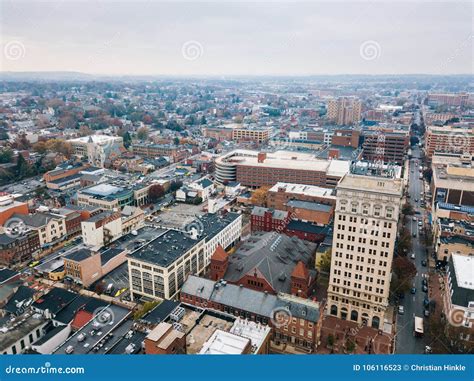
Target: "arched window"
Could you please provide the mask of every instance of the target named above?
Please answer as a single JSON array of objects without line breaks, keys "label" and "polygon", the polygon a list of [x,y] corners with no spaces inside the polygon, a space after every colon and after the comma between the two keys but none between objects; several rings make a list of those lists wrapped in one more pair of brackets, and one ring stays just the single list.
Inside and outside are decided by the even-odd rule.
[{"label": "arched window", "polygon": [[337,306],[336,305],[332,305],[330,310],[330,314],[336,316],[337,316],[338,310]]},{"label": "arched window", "polygon": [[354,310],[351,313],[351,320],[354,321],[358,321],[358,311]]},{"label": "arched window", "polygon": [[380,318],[378,316],[374,316],[372,319],[372,328],[374,328],[378,329],[380,324]]}]

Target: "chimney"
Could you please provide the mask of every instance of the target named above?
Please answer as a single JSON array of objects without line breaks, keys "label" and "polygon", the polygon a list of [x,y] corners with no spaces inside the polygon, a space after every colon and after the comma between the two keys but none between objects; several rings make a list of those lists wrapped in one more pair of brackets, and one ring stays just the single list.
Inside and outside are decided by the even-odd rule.
[{"label": "chimney", "polygon": [[266,153],[264,152],[259,152],[258,155],[258,163],[263,163],[265,161],[266,157]]}]

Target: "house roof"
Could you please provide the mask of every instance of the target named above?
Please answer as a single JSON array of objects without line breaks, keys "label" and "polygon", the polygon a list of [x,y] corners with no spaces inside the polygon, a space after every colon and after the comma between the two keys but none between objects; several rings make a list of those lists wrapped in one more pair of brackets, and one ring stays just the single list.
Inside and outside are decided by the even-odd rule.
[{"label": "house roof", "polygon": [[226,260],[228,256],[227,252],[223,249],[221,245],[218,245],[216,248],[215,252],[213,253],[212,258],[213,259],[220,261],[224,261]]},{"label": "house roof", "polygon": [[308,279],[309,277],[309,272],[307,268],[303,262],[301,261],[299,261],[295,267],[291,275],[293,277],[301,279]]},{"label": "house roof", "polygon": [[74,300],[78,295],[78,294],[68,291],[64,289],[55,287],[51,289],[51,291],[44,295],[33,303],[33,307],[44,311],[48,310],[51,314],[55,315],[58,313]]}]

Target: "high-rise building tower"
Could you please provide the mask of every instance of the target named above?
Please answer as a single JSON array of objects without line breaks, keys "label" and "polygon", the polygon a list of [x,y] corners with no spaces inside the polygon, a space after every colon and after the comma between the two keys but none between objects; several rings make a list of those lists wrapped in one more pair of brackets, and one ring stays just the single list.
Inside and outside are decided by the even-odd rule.
[{"label": "high-rise building tower", "polygon": [[358,123],[361,119],[362,104],[360,100],[354,98],[342,97],[344,98],[332,99],[328,101],[327,110],[327,116],[329,120],[334,122],[340,125],[350,125]]},{"label": "high-rise building tower", "polygon": [[362,166],[354,164],[351,172],[342,179],[337,188],[337,195],[330,277],[328,292],[328,314],[376,328],[382,328],[388,302],[392,263],[403,187],[399,167],[384,167],[382,173],[375,165],[372,169],[366,162]]}]

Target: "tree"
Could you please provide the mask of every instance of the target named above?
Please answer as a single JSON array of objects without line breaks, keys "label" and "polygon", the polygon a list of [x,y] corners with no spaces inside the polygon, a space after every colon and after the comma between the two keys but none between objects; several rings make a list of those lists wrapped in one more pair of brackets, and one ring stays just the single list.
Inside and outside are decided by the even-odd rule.
[{"label": "tree", "polygon": [[153,184],[155,185],[151,185],[148,192],[149,200],[153,203],[157,202],[157,201],[165,195],[165,192],[164,187],[158,184]]},{"label": "tree", "polygon": [[252,195],[251,200],[252,204],[262,206],[266,206],[266,202],[268,190],[270,189],[270,187],[264,186],[265,187],[261,187],[253,192]]},{"label": "tree", "polygon": [[28,176],[30,172],[29,164],[26,161],[23,156],[24,155],[19,154],[18,156],[16,165],[15,170],[15,174],[17,179],[22,179]]},{"label": "tree", "polygon": [[193,202],[194,205],[198,205],[202,203],[202,201],[203,201],[201,197],[196,197]]},{"label": "tree", "polygon": [[331,334],[330,333],[327,337],[327,346],[332,348],[334,344],[335,340],[333,335]]},{"label": "tree", "polygon": [[143,141],[147,139],[148,139],[149,133],[149,129],[146,127],[140,127],[137,131],[137,137],[138,139]]},{"label": "tree", "polygon": [[346,350],[348,353],[352,353],[355,350],[356,346],[353,340],[352,340],[348,338],[346,341],[345,346]]},{"label": "tree", "polygon": [[410,233],[406,227],[402,227],[399,232],[399,235],[397,241],[396,249],[396,253],[400,256],[406,256],[409,251],[411,250],[412,246],[411,234]]},{"label": "tree", "polygon": [[327,273],[328,274],[330,273],[331,261],[331,250],[329,250],[322,255],[320,260],[319,265],[321,272]]},{"label": "tree", "polygon": [[413,278],[416,274],[417,271],[415,266],[411,260],[408,257],[398,256],[394,259],[392,270],[394,275],[392,279],[391,288],[392,293],[404,293],[408,291],[412,286]]},{"label": "tree", "polygon": [[414,210],[412,205],[409,203],[405,203],[402,208],[402,214],[405,216],[409,215],[413,215],[414,214]]},{"label": "tree", "polygon": [[132,139],[129,132],[128,131],[125,131],[124,135],[123,133],[123,144],[126,149],[128,149],[130,146],[132,142]]},{"label": "tree", "polygon": [[45,142],[43,141],[39,141],[33,145],[33,150],[38,153],[40,154],[44,154],[47,153],[47,147]]},{"label": "tree", "polygon": [[79,134],[81,137],[88,136],[93,134],[93,132],[89,127],[84,125],[79,128]]},{"label": "tree", "polygon": [[428,168],[423,171],[423,176],[429,184],[430,183],[431,183],[433,173],[431,168]]},{"label": "tree", "polygon": [[180,139],[177,137],[175,137],[174,140],[174,145],[178,146],[180,143]]},{"label": "tree", "polygon": [[182,181],[176,180],[171,182],[169,190],[170,192],[174,192],[179,189],[183,185]]},{"label": "tree", "polygon": [[12,161],[13,157],[13,151],[9,148],[5,148],[0,151],[0,163],[9,163]]}]

